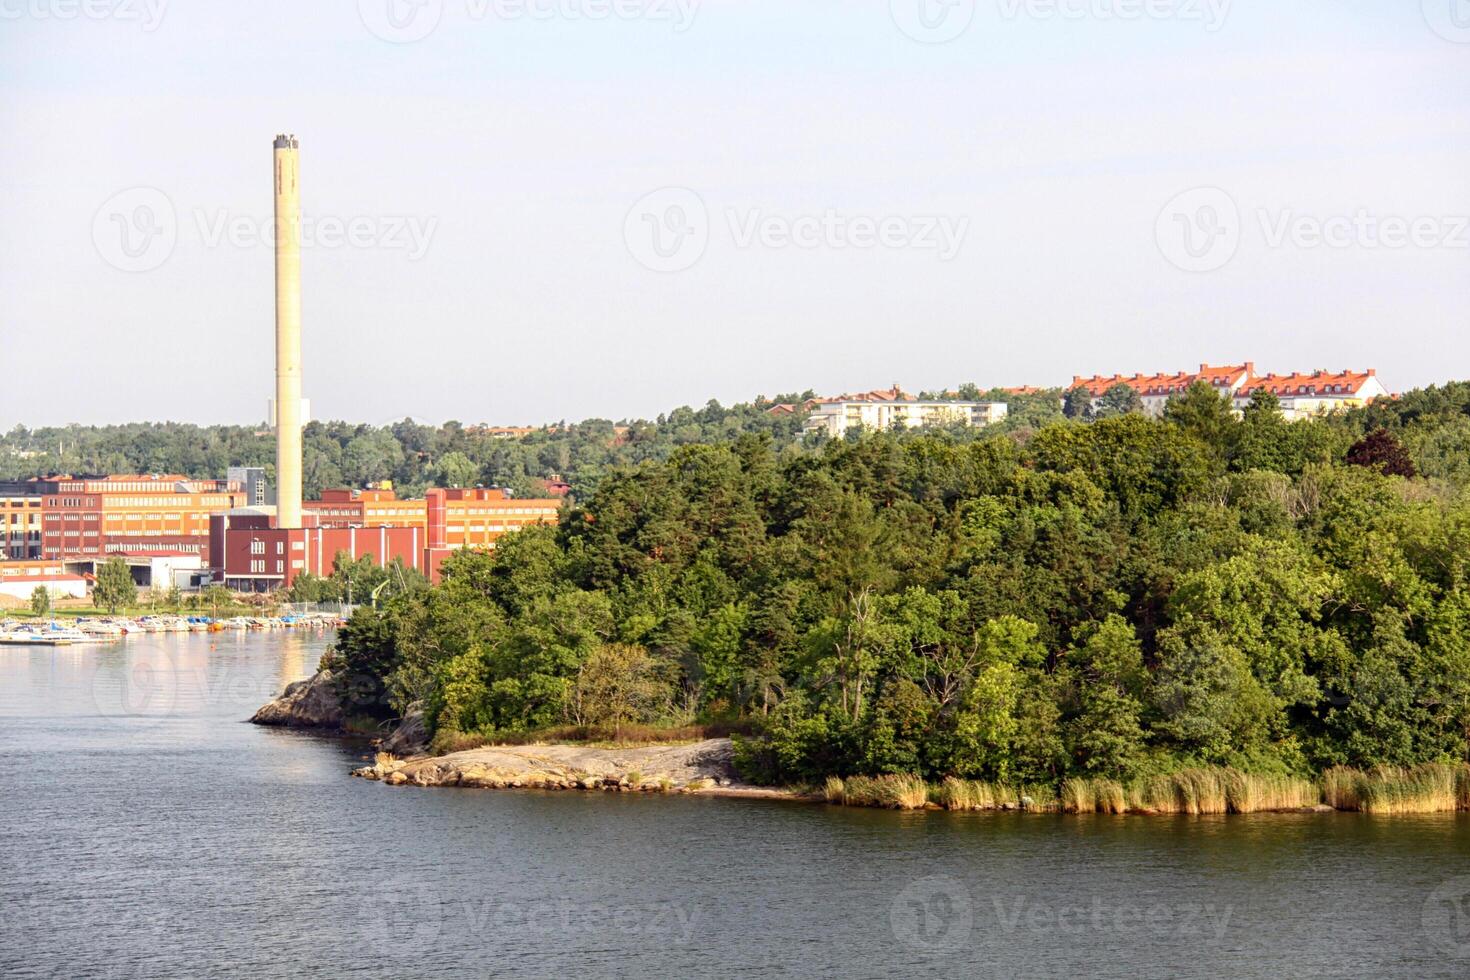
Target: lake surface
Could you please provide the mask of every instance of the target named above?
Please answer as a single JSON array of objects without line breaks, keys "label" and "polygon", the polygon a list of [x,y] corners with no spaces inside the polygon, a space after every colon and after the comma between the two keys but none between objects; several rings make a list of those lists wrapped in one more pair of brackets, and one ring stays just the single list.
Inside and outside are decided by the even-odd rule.
[{"label": "lake surface", "polygon": [[243,724],[260,703],[314,669],[326,639],[289,633],[145,636],[102,647],[0,648],[0,976],[88,977],[281,976],[362,977],[812,977],[1470,977],[1470,820],[1460,816],[1386,819],[1344,814],[1199,818],[912,814],[690,797],[393,788],[348,776],[367,750],[362,745]]}]

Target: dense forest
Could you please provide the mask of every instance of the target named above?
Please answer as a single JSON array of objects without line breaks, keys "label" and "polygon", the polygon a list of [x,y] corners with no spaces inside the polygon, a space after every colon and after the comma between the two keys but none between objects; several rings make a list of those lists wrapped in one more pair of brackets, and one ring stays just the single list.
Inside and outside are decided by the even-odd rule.
[{"label": "dense forest", "polygon": [[[406,420],[383,427],[337,422],[311,422],[304,430],[304,490],[309,499],[324,489],[392,480],[405,496],[418,496],[429,486],[501,486],[521,496],[543,495],[542,481],[556,476],[567,481],[579,497],[590,493],[605,473],[619,467],[668,458],[680,446],[727,441],[746,433],[766,434],[777,443],[789,443],[800,435],[803,416],[770,414],[773,403],[799,403],[812,395],[809,391],[725,407],[713,400],[700,410],[682,406],[651,421],[588,420],[580,423],[547,425],[517,439],[496,438],[483,428],[450,421],[437,428]],[[19,426],[0,438],[0,480],[56,473],[177,473],[196,478],[222,478],[230,465],[263,466],[273,483],[275,451],[273,435],[263,427],[140,423],[102,427],[74,426],[29,429]],[[1009,400],[1013,416],[1007,430],[1040,425],[1060,416],[1060,391],[1017,397],[994,391],[995,400]],[[969,384],[951,398],[978,391]]]},{"label": "dense forest", "polygon": [[747,777],[770,782],[809,782],[827,775],[914,773],[929,778],[1054,781],[1073,775],[1129,779],[1199,765],[1228,765],[1259,773],[1306,774],[1339,764],[1362,766],[1465,760],[1470,729],[1470,384],[1450,384],[1318,420],[1285,422],[1268,394],[1238,415],[1205,385],[1173,400],[1161,420],[1126,411],[987,431],[873,433],[811,447],[758,430],[672,447],[650,459],[607,466],[590,492],[564,510],[560,524],[508,537],[494,555],[463,553],[450,560],[442,586],[404,590],[376,611],[359,611],[326,659],[355,715],[388,719],[422,703],[440,748],[575,726],[724,726],[738,732],[739,762]]}]

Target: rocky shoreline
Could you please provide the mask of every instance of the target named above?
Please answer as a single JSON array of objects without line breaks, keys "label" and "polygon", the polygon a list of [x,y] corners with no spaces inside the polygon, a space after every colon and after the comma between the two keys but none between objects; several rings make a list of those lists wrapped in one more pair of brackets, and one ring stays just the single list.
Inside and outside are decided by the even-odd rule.
[{"label": "rocky shoreline", "polygon": [[[713,739],[687,744],[600,748],[561,744],[483,747],[435,757],[426,754],[426,731],[421,710],[411,709],[393,732],[381,742],[374,764],[353,771],[353,775],[395,786],[444,787],[684,793],[734,797],[796,800],[810,798],[789,790],[760,787],[741,782],[733,767],[733,745],[729,739]],[[260,708],[250,720],[254,724],[346,734],[346,720],[332,686],[332,673],[323,670],[312,677],[289,685],[282,695]]]},{"label": "rocky shoreline", "polygon": [[353,775],[393,785],[495,789],[523,789],[683,793],[766,799],[803,799],[796,793],[740,783],[733,767],[733,745],[725,738],[687,744],[604,748],[559,744],[483,747],[439,756],[402,759],[381,751],[372,765],[355,770]]},{"label": "rocky shoreline", "polygon": [[250,719],[252,723],[266,726],[341,731],[345,725],[345,718],[333,684],[333,674],[323,669],[311,677],[288,685],[281,696],[262,706]]}]

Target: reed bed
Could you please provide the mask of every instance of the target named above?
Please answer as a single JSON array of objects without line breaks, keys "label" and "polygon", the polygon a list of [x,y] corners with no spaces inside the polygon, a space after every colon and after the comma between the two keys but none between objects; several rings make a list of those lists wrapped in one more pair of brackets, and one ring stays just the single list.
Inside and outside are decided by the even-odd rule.
[{"label": "reed bed", "polygon": [[1323,777],[1323,799],[1336,809],[1377,814],[1399,814],[1449,812],[1470,808],[1470,765],[1431,763],[1412,767],[1378,767],[1368,771],[1339,767],[1327,771]]},{"label": "reed bed", "polygon": [[873,807],[910,810],[922,809],[927,805],[929,793],[927,785],[923,779],[915,775],[903,774],[895,774],[872,777],[854,776],[842,780],[829,778],[823,790],[827,799],[848,806]]},{"label": "reed bed", "polygon": [[1069,813],[1098,813],[1121,814],[1128,810],[1127,791],[1121,783],[1108,779],[1089,779],[1073,778],[1065,781],[1062,786],[1060,806],[1062,810]]},{"label": "reed bed", "polygon": [[1338,810],[1383,814],[1435,813],[1470,809],[1470,763],[1375,768],[1367,771],[1341,767],[1329,769],[1316,781],[1293,776],[1252,774],[1225,767],[1203,767],[1140,778],[1128,784],[1108,778],[1069,778],[1055,788],[1046,785],[996,783],[950,777],[934,788],[916,775],[829,777],[822,791],[828,802],[851,806],[917,810],[931,802],[952,811],[1024,810],[1042,812],[1123,814],[1128,813],[1197,815],[1236,814],[1299,810],[1325,804]]},{"label": "reed bed", "polygon": [[1050,787],[1035,785],[1012,785],[960,779],[950,777],[940,786],[935,795],[935,803],[946,809],[960,811],[974,811],[1008,809],[1023,809],[1041,811],[1052,811],[1061,808],[1056,791]]}]

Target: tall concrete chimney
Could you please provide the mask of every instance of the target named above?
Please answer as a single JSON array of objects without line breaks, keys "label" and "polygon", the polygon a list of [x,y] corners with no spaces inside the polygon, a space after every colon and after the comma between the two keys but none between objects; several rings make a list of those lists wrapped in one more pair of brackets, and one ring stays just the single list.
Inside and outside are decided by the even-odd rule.
[{"label": "tall concrete chimney", "polygon": [[300,216],[298,142],[295,136],[277,135],[274,142],[275,271],[276,275],[276,377],[275,414],[277,449],[277,527],[300,528],[302,524],[302,422],[300,248]]}]

